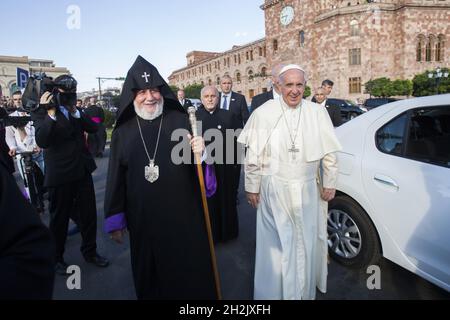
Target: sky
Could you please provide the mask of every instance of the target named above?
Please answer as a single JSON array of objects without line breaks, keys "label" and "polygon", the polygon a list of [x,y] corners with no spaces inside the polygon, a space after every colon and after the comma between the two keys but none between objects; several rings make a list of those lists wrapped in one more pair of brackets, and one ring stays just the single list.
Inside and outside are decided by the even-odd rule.
[{"label": "sky", "polygon": [[[264,37],[264,12],[258,7],[265,1],[261,0],[229,0],[225,1],[213,0],[131,0],[127,1],[111,0],[52,0],[0,1],[2,40],[0,55],[17,56],[27,56],[32,58],[53,60],[56,66],[67,67],[78,81],[78,91],[88,91],[98,87],[97,77],[124,77],[138,55],[142,56],[156,66],[165,80],[175,70],[186,66],[186,54],[194,50],[220,52],[228,50],[234,45],[241,45]],[[114,81],[104,81],[102,88],[113,87],[121,84]]]}]

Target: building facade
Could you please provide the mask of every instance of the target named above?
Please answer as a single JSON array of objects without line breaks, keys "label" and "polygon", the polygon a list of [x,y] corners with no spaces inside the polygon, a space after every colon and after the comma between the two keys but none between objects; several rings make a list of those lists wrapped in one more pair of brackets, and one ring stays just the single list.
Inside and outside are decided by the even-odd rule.
[{"label": "building facade", "polygon": [[[242,92],[249,101],[254,95],[267,90],[267,78],[261,76],[261,67],[270,73],[270,68],[277,63],[296,63],[304,67],[308,73],[310,87],[318,87],[323,79],[330,79],[335,82],[333,96],[355,100],[368,97],[364,92],[364,83],[372,79],[383,77],[393,79],[412,79],[416,74],[439,67],[450,67],[449,51],[450,21],[450,0],[283,0],[266,0],[261,7],[265,13],[265,38],[223,53],[215,53],[205,60],[193,58],[187,67],[173,72],[169,79],[169,83],[182,88],[193,83],[209,83],[209,79],[213,79],[224,74],[230,74],[234,80],[234,90]],[[228,61],[232,61],[221,69],[205,68],[212,61]],[[253,52],[253,60],[247,59],[241,60],[241,64],[232,63],[237,52],[246,59],[246,52]],[[191,73],[200,67],[204,68],[204,73]],[[257,73],[257,77],[249,77],[247,70]],[[238,82],[237,73],[242,77]]]},{"label": "building facade", "polygon": [[4,56],[0,56],[0,93],[4,96],[11,96],[12,93],[17,90],[17,68],[23,69],[29,72],[30,75],[39,72],[44,72],[48,76],[55,78],[60,75],[65,74],[70,74],[70,72],[67,68],[61,67],[56,67],[52,60],[34,59],[29,58],[26,56],[20,57]]}]

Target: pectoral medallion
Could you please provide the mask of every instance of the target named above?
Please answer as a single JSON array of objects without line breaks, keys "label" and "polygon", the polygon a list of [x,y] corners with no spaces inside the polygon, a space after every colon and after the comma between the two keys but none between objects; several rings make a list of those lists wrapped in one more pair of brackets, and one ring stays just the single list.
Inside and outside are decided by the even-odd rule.
[{"label": "pectoral medallion", "polygon": [[145,166],[145,179],[151,183],[154,183],[159,177],[159,168],[156,164],[155,166],[154,160],[150,160],[150,162],[148,166]]}]

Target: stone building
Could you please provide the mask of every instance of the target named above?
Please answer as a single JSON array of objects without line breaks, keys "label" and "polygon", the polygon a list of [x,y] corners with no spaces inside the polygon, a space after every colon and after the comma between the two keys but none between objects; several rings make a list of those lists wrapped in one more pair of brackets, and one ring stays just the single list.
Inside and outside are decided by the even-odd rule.
[{"label": "stone building", "polygon": [[44,72],[46,75],[54,78],[63,74],[70,74],[70,72],[67,68],[61,67],[56,67],[52,60],[34,59],[29,58],[26,56],[21,57],[5,56],[0,56],[0,93],[5,96],[10,96],[12,92],[17,90],[16,84],[17,80],[17,68],[23,69],[29,72],[30,75],[37,72]]},{"label": "stone building", "polygon": [[[169,79],[170,84],[183,87],[193,83],[206,83],[226,73],[232,76],[235,82],[234,89],[245,94],[248,100],[254,95],[266,90],[267,79],[260,77],[262,67],[269,73],[271,66],[279,62],[301,64],[309,73],[309,86],[318,87],[323,79],[332,79],[335,83],[333,97],[348,98],[354,100],[367,97],[364,93],[364,83],[372,79],[383,77],[394,79],[411,79],[416,74],[439,67],[450,67],[449,51],[450,17],[450,0],[281,0],[266,0],[261,7],[265,13],[265,38],[223,53],[212,53],[189,60],[189,53],[187,67],[173,72]],[[219,69],[205,68],[213,61],[230,62]],[[241,64],[237,64],[234,59],[235,54],[241,55]],[[246,59],[246,52],[253,52],[253,59]],[[258,77],[249,77],[249,71],[258,73]],[[203,73],[197,72],[203,68]]]}]

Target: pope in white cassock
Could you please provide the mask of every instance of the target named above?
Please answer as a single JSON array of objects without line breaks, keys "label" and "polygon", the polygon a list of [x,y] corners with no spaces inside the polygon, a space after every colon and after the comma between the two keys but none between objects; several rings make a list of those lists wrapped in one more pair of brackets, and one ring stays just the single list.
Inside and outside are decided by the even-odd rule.
[{"label": "pope in white cassock", "polygon": [[327,202],[334,198],[337,175],[337,161],[335,152],[342,149],[335,135],[333,126],[327,111],[324,107],[303,99],[307,78],[305,71],[297,65],[287,65],[280,70],[278,82],[281,95],[278,99],[268,101],[253,112],[238,140],[247,147],[245,166],[245,186],[248,202],[257,209],[256,254],[254,288],[254,299],[315,299],[316,287],[322,292],[326,292],[327,266]]}]

